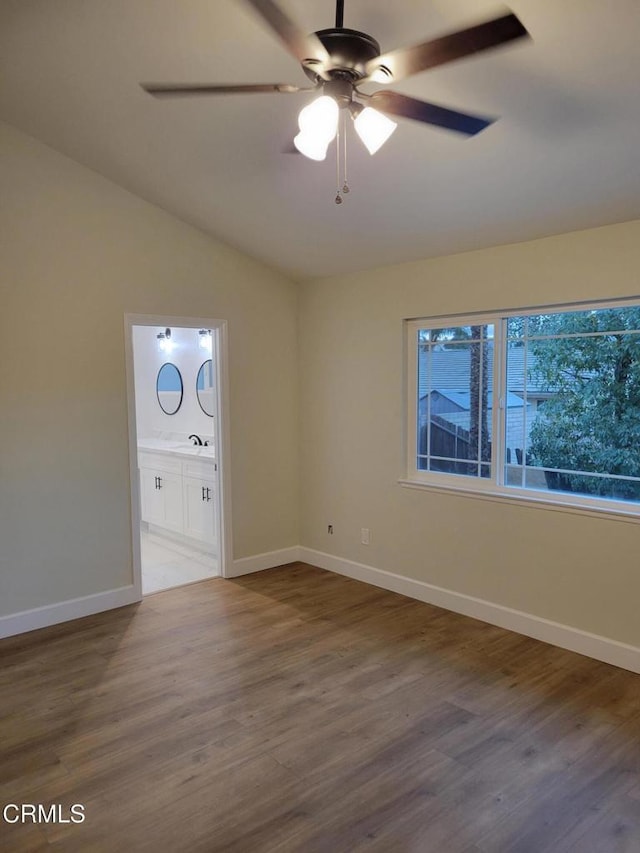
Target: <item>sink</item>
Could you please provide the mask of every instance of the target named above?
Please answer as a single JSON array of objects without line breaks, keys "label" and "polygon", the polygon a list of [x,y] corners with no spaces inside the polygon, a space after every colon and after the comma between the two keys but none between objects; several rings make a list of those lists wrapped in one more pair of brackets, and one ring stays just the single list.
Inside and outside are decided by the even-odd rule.
[{"label": "sink", "polygon": [[142,439],[139,441],[139,445],[152,449],[174,449],[186,447],[188,443],[177,441],[151,438],[149,439]]},{"label": "sink", "polygon": [[172,452],[192,456],[202,456],[210,458],[214,458],[214,449],[213,445],[197,445],[190,441],[182,441],[151,438],[147,439],[142,439],[137,443],[140,450]]}]

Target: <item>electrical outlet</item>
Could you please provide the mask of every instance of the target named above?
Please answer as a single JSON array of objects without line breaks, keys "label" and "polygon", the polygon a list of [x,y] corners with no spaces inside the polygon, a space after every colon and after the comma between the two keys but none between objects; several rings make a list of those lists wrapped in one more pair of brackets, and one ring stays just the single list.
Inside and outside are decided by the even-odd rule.
[{"label": "electrical outlet", "polygon": [[369,528],[361,528],[361,543],[364,545],[370,545],[370,532]]},{"label": "electrical outlet", "polygon": [[327,528],[327,530],[328,534],[333,535],[333,525],[331,524],[329,524]]}]

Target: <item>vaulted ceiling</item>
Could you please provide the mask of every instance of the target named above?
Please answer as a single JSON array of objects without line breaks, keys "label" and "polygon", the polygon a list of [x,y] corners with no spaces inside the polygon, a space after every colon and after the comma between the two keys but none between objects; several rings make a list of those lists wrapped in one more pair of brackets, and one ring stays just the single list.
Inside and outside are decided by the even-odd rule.
[{"label": "vaulted ceiling", "polygon": [[[1,0],[0,5],[0,118],[190,223],[297,278],[316,277],[543,236],[640,217],[640,2],[633,0],[511,0],[510,5],[533,37],[419,74],[394,85],[398,91],[464,111],[501,118],[472,139],[404,119],[387,144],[372,158],[353,135],[348,140],[349,197],[336,206],[336,165],[333,150],[322,164],[284,151],[297,131],[297,115],[309,95],[255,94],[158,101],[141,91],[140,81],[236,83],[285,82],[307,86],[306,75],[250,6],[241,0]],[[372,34],[385,50],[421,42],[504,13],[503,5],[485,0],[345,0],[345,26]],[[279,0],[284,10],[309,32],[334,26],[333,0]]]}]

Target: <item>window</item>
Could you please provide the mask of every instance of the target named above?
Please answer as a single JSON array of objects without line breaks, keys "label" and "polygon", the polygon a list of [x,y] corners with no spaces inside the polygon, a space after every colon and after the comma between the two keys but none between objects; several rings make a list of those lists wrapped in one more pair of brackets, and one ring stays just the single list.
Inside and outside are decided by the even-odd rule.
[{"label": "window", "polygon": [[640,303],[627,302],[604,306],[571,306],[571,310],[547,309],[540,312],[408,321],[408,378],[409,382],[408,475],[410,482],[630,512],[640,513]]}]

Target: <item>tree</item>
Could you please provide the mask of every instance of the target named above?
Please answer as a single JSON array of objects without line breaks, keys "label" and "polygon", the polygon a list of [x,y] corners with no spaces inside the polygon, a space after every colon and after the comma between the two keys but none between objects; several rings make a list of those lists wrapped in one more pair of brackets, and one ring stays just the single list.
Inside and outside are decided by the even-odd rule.
[{"label": "tree", "polygon": [[[479,461],[490,461],[490,455],[488,421],[488,369],[486,327],[478,326],[470,326],[470,337],[480,342],[470,344],[470,370],[469,374],[470,424],[469,432],[470,450],[470,455],[473,459],[479,451]],[[474,466],[470,466],[470,473],[476,474],[478,469]],[[482,468],[481,475],[485,472]]]},{"label": "tree", "polygon": [[[530,437],[530,454],[534,465],[571,471],[613,474],[624,477],[640,477],[640,333],[640,308],[620,308],[538,316],[535,320],[534,333],[545,337],[531,340],[529,345],[536,360],[535,382],[552,394],[532,426]],[[552,488],[623,499],[640,500],[640,483],[627,480],[547,472],[547,483]]]}]

